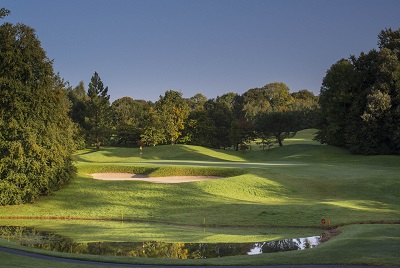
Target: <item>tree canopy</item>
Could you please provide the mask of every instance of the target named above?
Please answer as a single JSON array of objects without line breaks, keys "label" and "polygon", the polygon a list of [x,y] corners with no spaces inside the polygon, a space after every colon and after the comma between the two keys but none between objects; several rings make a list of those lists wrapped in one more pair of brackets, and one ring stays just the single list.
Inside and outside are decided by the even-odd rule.
[{"label": "tree canopy", "polygon": [[374,49],[367,53],[361,53],[358,57],[352,56],[348,59],[343,59],[331,66],[324,79],[320,94],[321,118],[317,139],[323,143],[346,147],[355,153],[368,154],[400,154],[400,37],[400,29],[395,31],[390,28],[381,31],[378,36],[379,51]]},{"label": "tree canopy", "polygon": [[0,26],[0,156],[0,205],[17,204],[34,201],[39,195],[46,195],[59,188],[73,177],[75,170],[73,166],[71,157],[75,146],[73,139],[75,127],[68,115],[70,106],[65,93],[65,85],[58,76],[54,74],[52,65],[35,34],[35,30],[26,25],[6,23]]},{"label": "tree canopy", "polygon": [[181,93],[173,90],[165,91],[165,95],[160,97],[156,104],[157,110],[163,123],[163,127],[166,138],[171,144],[175,144],[181,136],[185,126],[185,121],[189,114],[190,109],[188,103],[183,98]]}]

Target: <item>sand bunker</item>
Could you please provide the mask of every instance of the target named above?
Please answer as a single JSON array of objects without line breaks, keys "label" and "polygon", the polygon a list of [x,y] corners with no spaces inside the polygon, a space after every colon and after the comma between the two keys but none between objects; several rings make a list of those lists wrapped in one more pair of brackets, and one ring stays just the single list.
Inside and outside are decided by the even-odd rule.
[{"label": "sand bunker", "polygon": [[127,181],[125,180],[136,181],[143,181],[155,183],[176,183],[193,182],[198,181],[219,179],[223,177],[211,176],[179,176],[157,177],[147,177],[143,174],[121,173],[95,173],[90,175],[95,179],[100,180]]}]

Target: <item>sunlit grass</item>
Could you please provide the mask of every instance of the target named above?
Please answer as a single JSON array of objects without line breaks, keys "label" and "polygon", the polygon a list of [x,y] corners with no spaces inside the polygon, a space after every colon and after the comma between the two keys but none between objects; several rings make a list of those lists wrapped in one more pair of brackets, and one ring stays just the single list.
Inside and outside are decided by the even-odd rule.
[{"label": "sunlit grass", "polygon": [[[162,224],[143,222],[134,222],[124,221],[121,217],[120,221],[68,220],[18,220],[18,226],[35,227],[40,230],[44,230],[49,232],[73,239],[73,241],[79,243],[108,241],[115,242],[142,242],[147,241],[170,242],[211,243],[241,243],[270,241],[311,236],[320,235],[321,230],[316,228],[303,229],[289,228],[249,228],[227,227],[191,226]],[[16,224],[15,220],[3,220],[2,225],[12,226]],[[181,240],[176,240],[178,236]],[[75,231],[80,229],[80,232]]]},{"label": "sunlit grass", "polygon": [[[179,241],[191,242],[204,241],[233,241],[242,242],[260,238],[273,237],[266,230],[272,226],[318,228],[322,217],[329,219],[333,225],[375,222],[391,222],[400,220],[400,156],[364,156],[352,155],[340,148],[316,144],[311,140],[313,129],[298,133],[295,139],[285,141],[283,147],[264,151],[260,150],[249,151],[217,150],[185,145],[169,145],[143,148],[143,158],[139,157],[138,148],[104,148],[99,151],[83,150],[76,154],[78,177],[65,187],[51,196],[43,197],[33,204],[0,207],[0,217],[59,217],[112,219],[116,222],[79,223],[71,221],[67,225],[57,220],[41,224],[45,227],[80,241],[89,241],[90,237],[106,241],[118,241],[123,238],[128,224],[118,222],[122,219],[144,221],[131,229],[135,231],[124,236],[127,239],[151,238],[174,242]],[[96,181],[89,174],[97,172],[118,172],[139,173],[151,176],[188,175],[217,175],[225,178],[216,180],[177,184],[155,184],[137,181]],[[316,251],[327,255],[326,247],[337,255],[342,252],[347,263],[361,263],[352,259],[371,251],[372,245],[365,242],[367,249],[362,249],[356,254],[347,253],[358,241],[336,239]],[[279,263],[313,263],[320,259],[312,253],[286,253],[294,259],[288,262],[278,257],[271,257]],[[226,263],[264,263],[266,257],[253,257],[232,258]],[[348,237],[357,238],[357,227],[345,227],[342,232]],[[389,263],[399,261],[381,252],[382,258]],[[391,226],[375,229],[385,237]],[[339,263],[333,258],[327,257],[327,263]],[[378,255],[374,260],[368,259],[367,264],[377,263]],[[207,225],[206,236],[202,227],[205,220]],[[345,251],[338,250],[336,245],[343,245]],[[22,221],[7,219],[8,224]],[[361,232],[369,232],[366,227],[360,227]],[[380,236],[373,234],[373,240]]]}]

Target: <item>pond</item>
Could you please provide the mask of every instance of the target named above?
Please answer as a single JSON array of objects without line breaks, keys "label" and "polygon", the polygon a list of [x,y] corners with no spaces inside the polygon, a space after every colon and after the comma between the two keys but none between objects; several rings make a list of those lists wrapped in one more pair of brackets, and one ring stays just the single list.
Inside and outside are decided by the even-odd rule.
[{"label": "pond", "polygon": [[277,252],[296,250],[303,250],[315,247],[321,243],[321,236],[315,236],[303,238],[287,239],[276,241],[249,243],[169,243],[152,241],[140,242],[99,242],[77,243],[68,238],[32,227],[8,226],[0,226],[0,238],[15,242],[21,245],[46,250],[82,254],[141,257],[156,258],[181,259],[198,259],[211,258],[240,255],[250,255]]}]

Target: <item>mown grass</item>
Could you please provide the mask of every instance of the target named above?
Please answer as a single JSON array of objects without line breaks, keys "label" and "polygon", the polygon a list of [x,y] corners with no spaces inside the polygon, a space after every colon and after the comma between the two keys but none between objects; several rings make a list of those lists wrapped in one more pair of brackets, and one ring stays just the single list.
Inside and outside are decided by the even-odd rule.
[{"label": "mown grass", "polygon": [[[306,237],[318,235],[322,232],[320,228],[280,228],[276,227],[266,228],[246,228],[224,227],[208,227],[207,225],[201,226],[173,225],[144,222],[137,222],[123,221],[122,218],[118,221],[71,220],[19,220],[17,225],[22,226],[33,227],[70,238],[77,243],[82,243],[103,241],[118,242],[132,242],[153,241],[171,243],[179,242],[190,243],[238,243],[238,236],[240,236],[240,243],[246,243],[281,240],[285,239]],[[15,220],[3,220],[2,225],[9,226],[15,225]],[[81,230],[81,232],[76,232],[76,230]],[[2,238],[7,239],[7,237]]]},{"label": "mown grass", "polygon": [[[50,196],[41,198],[37,203],[18,206],[8,206],[0,208],[0,217],[18,216],[91,218],[140,221],[157,226],[168,224],[192,230],[171,231],[161,228],[149,229],[153,237],[162,239],[162,233],[167,233],[170,240],[192,242],[203,239],[236,242],[248,239],[256,241],[265,234],[255,231],[272,226],[318,228],[322,217],[328,218],[333,225],[375,222],[400,222],[400,156],[355,156],[342,149],[318,144],[311,140],[313,129],[299,133],[294,139],[285,141],[283,147],[269,150],[236,151],[230,150],[214,150],[197,146],[175,145],[148,147],[143,148],[143,158],[139,158],[139,148],[105,148],[99,151],[85,150],[77,152],[76,157],[79,174],[68,186]],[[326,244],[306,253],[285,253],[267,257],[257,256],[231,258],[227,263],[241,264],[272,263],[338,263],[336,259],[327,255],[329,251],[344,253],[341,259],[345,263],[370,264],[385,263],[400,265],[400,261],[389,252],[393,241],[390,234],[397,225],[372,226],[377,233],[371,236],[365,225],[344,227],[342,234],[328,243],[328,250],[323,254]],[[218,180],[178,184],[156,184],[134,181],[94,181],[89,174],[96,172],[126,172],[141,173],[151,176],[190,175],[213,175],[226,177]],[[123,229],[114,227],[104,228],[91,228],[92,223],[74,223],[73,234],[69,227],[44,221],[39,225],[77,239],[117,241],[123,234]],[[365,259],[359,257],[377,247],[368,237],[379,238],[382,245],[391,240],[385,252],[381,250]],[[208,227],[214,227],[213,239],[200,236],[190,228],[199,228],[205,219]],[[367,232],[366,240],[360,240],[362,247],[357,254],[353,254],[353,247],[358,243],[357,230],[361,233]],[[323,260],[309,252],[318,252],[327,256]],[[237,233],[226,233],[226,226],[231,226]],[[352,241],[342,240],[347,236],[351,236]],[[247,232],[249,228],[254,228],[253,234]],[[337,244],[332,241],[343,241]],[[215,263],[211,260],[205,263]]]}]

